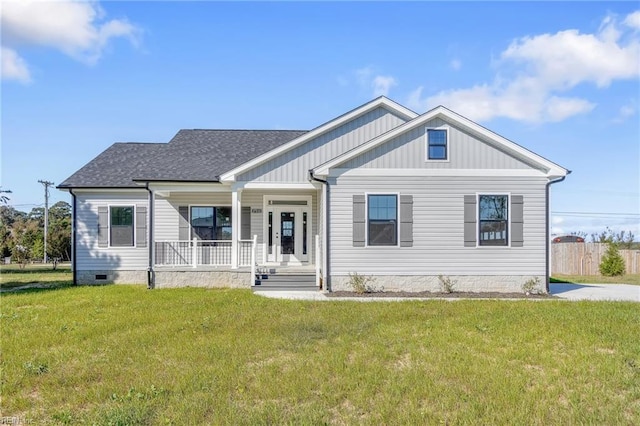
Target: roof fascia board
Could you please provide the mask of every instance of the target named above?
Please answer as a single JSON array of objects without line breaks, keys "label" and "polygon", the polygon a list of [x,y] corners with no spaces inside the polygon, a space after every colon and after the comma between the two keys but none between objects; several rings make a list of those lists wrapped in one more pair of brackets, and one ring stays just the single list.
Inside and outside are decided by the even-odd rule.
[{"label": "roof fascia board", "polygon": [[174,182],[149,182],[148,186],[152,191],[171,192],[230,192],[231,189],[230,185],[215,183],[193,182]]},{"label": "roof fascia board", "polygon": [[466,118],[442,106],[438,106],[418,117],[344,153],[325,163],[320,165],[313,169],[314,174],[322,176],[329,176],[329,170],[368,151],[421,125],[437,117],[442,117],[484,138],[494,142],[499,147],[510,153],[536,164],[545,169],[546,176],[563,176],[568,174],[568,170],[534,153]]},{"label": "roof fascia board", "polygon": [[362,168],[353,169],[343,168],[332,168],[329,173],[329,177],[349,176],[358,177],[406,177],[410,176],[425,177],[526,177],[537,177],[546,179],[547,175],[542,171],[535,169],[431,169],[427,168],[423,169],[398,169]]},{"label": "roof fascia board", "polygon": [[399,104],[383,96],[381,96],[365,104],[319,126],[305,134],[246,163],[221,175],[219,180],[224,181],[233,182],[238,174],[241,174],[261,164],[286,152],[344,124],[378,107],[384,107],[408,120],[416,119],[418,114]]},{"label": "roof fascia board", "polygon": [[57,188],[66,191],[71,190],[75,193],[142,193],[147,191],[144,187],[139,188],[123,187],[65,187],[61,188]]}]

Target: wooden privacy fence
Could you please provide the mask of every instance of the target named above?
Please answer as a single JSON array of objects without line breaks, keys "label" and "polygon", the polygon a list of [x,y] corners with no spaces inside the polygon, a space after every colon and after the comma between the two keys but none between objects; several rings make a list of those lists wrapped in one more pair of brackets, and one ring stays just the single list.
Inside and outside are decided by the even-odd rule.
[{"label": "wooden privacy fence", "polygon": [[[551,274],[584,275],[600,275],[599,266],[607,248],[607,244],[603,243],[557,243],[551,245]],[[619,251],[622,257],[625,261],[626,271],[627,274],[640,274],[640,250],[626,250],[620,249]]]}]

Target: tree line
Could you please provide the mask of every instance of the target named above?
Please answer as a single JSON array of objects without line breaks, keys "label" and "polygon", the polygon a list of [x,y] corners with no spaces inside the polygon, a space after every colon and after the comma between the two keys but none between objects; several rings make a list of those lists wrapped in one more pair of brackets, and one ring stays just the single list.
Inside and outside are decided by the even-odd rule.
[{"label": "tree line", "polygon": [[[27,263],[44,257],[44,219],[45,211],[43,207],[35,207],[28,213],[17,210],[13,206],[1,205],[0,210],[0,253],[3,257],[11,257],[12,261],[23,265]],[[59,201],[49,208],[49,216],[47,246],[47,256],[55,262],[60,261],[70,261],[71,253],[71,207],[67,202]]]}]

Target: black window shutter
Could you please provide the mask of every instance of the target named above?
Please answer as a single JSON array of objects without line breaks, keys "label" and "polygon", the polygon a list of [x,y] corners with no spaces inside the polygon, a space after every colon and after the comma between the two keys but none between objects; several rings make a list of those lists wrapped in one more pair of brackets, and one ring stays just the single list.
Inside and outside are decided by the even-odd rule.
[{"label": "black window shutter", "polygon": [[241,239],[247,240],[252,238],[251,233],[251,207],[241,207]]},{"label": "black window shutter", "polygon": [[523,195],[511,195],[511,247],[523,247]]},{"label": "black window shutter", "polygon": [[190,235],[189,212],[189,206],[179,206],[178,211],[179,209],[179,241],[185,241],[190,240]]},{"label": "black window shutter", "polygon": [[400,195],[400,247],[413,247],[413,195]]},{"label": "black window shutter", "polygon": [[477,213],[476,208],[476,195],[464,195],[464,247],[476,247],[476,223],[477,219],[476,217]]},{"label": "black window shutter", "polygon": [[109,210],[107,206],[98,206],[98,247],[108,247],[109,221]]},{"label": "black window shutter", "polygon": [[147,232],[147,209],[144,205],[136,208],[136,247],[146,247],[147,245],[146,230]]},{"label": "black window shutter", "polygon": [[353,247],[364,247],[365,245],[366,218],[365,211],[365,194],[354,194],[353,197]]}]

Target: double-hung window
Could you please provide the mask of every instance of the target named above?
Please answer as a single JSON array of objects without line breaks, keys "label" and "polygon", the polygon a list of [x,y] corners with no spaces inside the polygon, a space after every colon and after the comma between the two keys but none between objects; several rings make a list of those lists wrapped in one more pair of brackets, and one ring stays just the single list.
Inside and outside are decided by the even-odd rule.
[{"label": "double-hung window", "polygon": [[427,160],[448,160],[448,152],[447,129],[427,129]]},{"label": "double-hung window", "polygon": [[508,211],[509,199],[508,195],[478,195],[478,201],[479,223],[478,222],[479,237],[478,241],[480,246],[508,246]]},{"label": "double-hung window", "polygon": [[368,224],[368,246],[393,246],[397,245],[398,204],[397,195],[387,194],[370,194],[368,197],[368,212],[367,216]]},{"label": "double-hung window", "polygon": [[134,206],[110,206],[110,245],[114,247],[134,247]]},{"label": "double-hung window", "polygon": [[192,232],[192,236],[201,240],[231,240],[231,207],[192,206],[190,218]]}]

